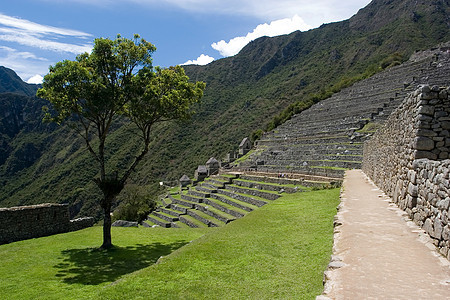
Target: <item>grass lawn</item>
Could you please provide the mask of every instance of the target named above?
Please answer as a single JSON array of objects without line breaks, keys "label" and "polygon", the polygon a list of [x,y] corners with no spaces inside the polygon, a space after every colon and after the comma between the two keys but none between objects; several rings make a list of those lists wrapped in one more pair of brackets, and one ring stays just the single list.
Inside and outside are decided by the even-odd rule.
[{"label": "grass lawn", "polygon": [[0,299],[95,299],[99,289],[110,284],[125,275],[152,265],[162,256],[168,255],[176,249],[205,234],[211,228],[197,229],[175,229],[169,230],[161,228],[112,228],[112,238],[116,248],[108,252],[97,250],[102,240],[102,227],[97,226],[80,231],[17,242],[0,246]]},{"label": "grass lawn", "polygon": [[333,189],[287,195],[218,230],[209,233],[180,249],[157,264],[125,277],[116,284],[100,290],[98,298],[104,299],[313,299],[322,292],[323,273],[330,259],[333,233],[333,219],[338,203],[339,189]]},{"label": "grass lawn", "polygon": [[[312,299],[322,292],[323,272],[329,261],[332,246],[333,220],[338,202],[339,190],[335,189],[286,195],[224,227],[196,229],[128,228],[113,228],[113,243],[118,247],[108,253],[94,249],[101,243],[101,228],[97,227],[76,232],[14,243],[0,246],[0,299]],[[158,264],[154,264],[160,256],[165,256]]]}]

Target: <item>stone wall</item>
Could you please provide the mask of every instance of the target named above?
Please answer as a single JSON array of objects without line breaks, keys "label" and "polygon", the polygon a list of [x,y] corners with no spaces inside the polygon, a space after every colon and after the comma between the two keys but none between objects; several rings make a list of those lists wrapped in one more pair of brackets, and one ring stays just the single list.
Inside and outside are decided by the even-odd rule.
[{"label": "stone wall", "polygon": [[68,205],[64,204],[42,204],[38,205],[7,208],[0,208],[0,244],[3,244],[22,240],[78,230],[92,226],[94,222],[94,218],[83,218],[70,220],[69,214]]},{"label": "stone wall", "polygon": [[364,146],[363,171],[387,194],[420,226],[433,238],[441,253],[450,260],[450,212],[449,208],[450,200],[449,170],[450,164],[449,156],[450,148],[450,88],[422,86],[406,98],[402,103],[391,115],[384,125]]}]

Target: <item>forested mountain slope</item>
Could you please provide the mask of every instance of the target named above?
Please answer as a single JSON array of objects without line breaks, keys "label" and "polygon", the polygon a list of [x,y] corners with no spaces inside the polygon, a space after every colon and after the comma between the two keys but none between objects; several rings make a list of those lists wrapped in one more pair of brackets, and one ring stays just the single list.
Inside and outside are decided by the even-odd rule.
[{"label": "forested mountain slope", "polygon": [[[426,49],[450,39],[450,2],[446,0],[375,0],[348,20],[325,25],[307,32],[295,32],[289,35],[271,38],[263,37],[249,44],[236,56],[218,60],[206,66],[185,66],[186,71],[192,80],[201,80],[207,83],[204,100],[196,109],[197,113],[188,123],[167,125],[155,128],[151,151],[132,179],[142,185],[148,185],[156,181],[177,179],[184,173],[191,176],[196,165],[205,163],[210,156],[220,158],[226,153],[236,147],[242,138],[249,135],[253,130],[264,127],[275,115],[292,103],[305,101],[305,107],[311,104],[306,101],[311,93],[319,93],[343,81],[363,73],[367,70],[375,71],[392,63],[392,57],[407,59],[414,51]],[[24,84],[19,85],[3,78],[12,78],[10,70],[0,69],[0,127],[0,177],[3,185],[0,194],[0,206],[7,206],[51,202],[67,202],[71,204],[73,215],[98,215],[96,200],[98,193],[91,179],[96,174],[91,157],[84,151],[82,142],[73,134],[62,128],[41,123],[41,108],[43,101],[30,96],[34,94],[35,87]],[[134,142],[136,138],[131,127],[118,121],[109,142],[111,170],[121,168],[124,163],[121,157],[133,155],[137,150]],[[15,127],[10,115],[18,116],[21,126]],[[22,95],[5,94],[5,92],[21,93]]]}]

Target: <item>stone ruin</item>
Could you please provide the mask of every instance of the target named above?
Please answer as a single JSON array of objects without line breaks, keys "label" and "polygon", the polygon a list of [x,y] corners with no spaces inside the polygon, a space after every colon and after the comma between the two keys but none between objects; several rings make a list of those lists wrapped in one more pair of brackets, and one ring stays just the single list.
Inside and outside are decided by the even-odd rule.
[{"label": "stone ruin", "polygon": [[45,204],[6,208],[0,208],[0,244],[8,243],[28,239],[46,236],[61,233],[80,230],[94,225],[94,218],[88,217],[70,220],[68,204],[50,204]]},{"label": "stone ruin", "polygon": [[206,163],[207,170],[208,172],[208,176],[217,175],[219,171],[220,167],[220,162],[216,159],[213,157],[211,157]]},{"label": "stone ruin", "polygon": [[[325,100],[320,101],[301,113],[294,115],[291,119],[269,132],[264,133],[260,140],[255,142],[255,151],[251,153],[245,161],[240,161],[237,167],[232,168],[236,171],[246,171],[250,170],[259,172],[296,174],[300,173],[335,178],[342,178],[346,170],[356,168],[360,170],[363,156],[363,144],[386,120],[393,111],[400,105],[407,95],[423,84],[442,86],[448,85],[450,81],[450,54],[448,44],[430,51],[417,53],[407,62],[401,65],[389,68],[365,80],[358,82]],[[427,139],[422,139],[419,143],[426,148],[432,145],[425,145]]]},{"label": "stone ruin", "polygon": [[180,190],[185,187],[187,187],[190,183],[191,185],[191,179],[185,174],[179,179],[180,185]]},{"label": "stone ruin", "polygon": [[379,187],[399,205],[417,225],[421,226],[430,236],[440,252],[450,260],[450,155],[450,89],[437,86],[422,86],[406,98],[403,102],[391,115],[384,126],[378,130],[370,140],[365,143],[364,147],[363,170],[374,182]]},{"label": "stone ruin", "polygon": [[208,175],[208,171],[206,165],[199,165],[195,172],[194,177],[194,178],[196,182],[203,181]]},{"label": "stone ruin", "polygon": [[250,140],[246,136],[241,142],[239,146],[239,155],[242,156],[246,155],[251,149],[252,148],[252,144]]}]

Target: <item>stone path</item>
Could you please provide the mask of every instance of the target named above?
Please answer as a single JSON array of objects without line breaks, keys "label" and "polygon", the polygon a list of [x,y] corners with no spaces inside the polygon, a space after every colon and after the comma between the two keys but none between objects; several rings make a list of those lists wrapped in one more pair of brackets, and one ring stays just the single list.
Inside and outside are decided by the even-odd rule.
[{"label": "stone path", "polygon": [[328,270],[325,274],[326,280],[324,295],[316,298],[318,299],[450,299],[450,262],[436,252],[428,236],[418,227],[406,218],[405,213],[391,203],[389,198],[370,181],[361,170],[346,171],[343,186],[342,200],[336,220],[334,254]]}]

